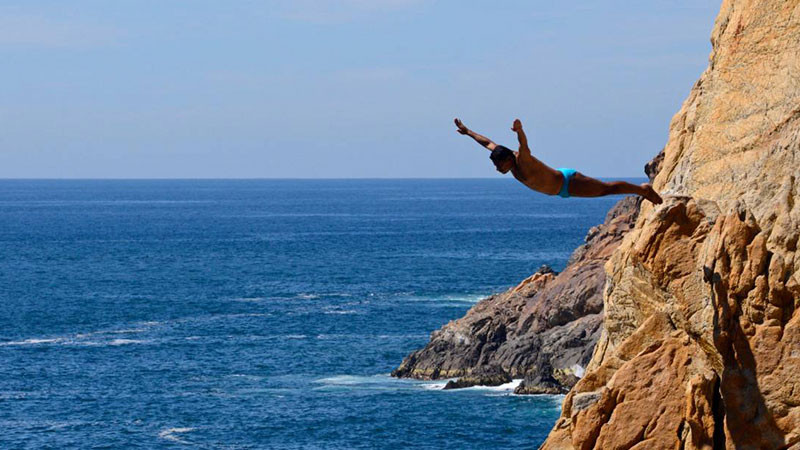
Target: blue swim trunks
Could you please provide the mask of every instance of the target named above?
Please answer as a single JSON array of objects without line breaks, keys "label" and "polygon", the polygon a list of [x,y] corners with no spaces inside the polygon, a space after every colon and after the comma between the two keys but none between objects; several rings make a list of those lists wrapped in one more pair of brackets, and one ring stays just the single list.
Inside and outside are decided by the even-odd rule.
[{"label": "blue swim trunks", "polygon": [[573,169],[565,168],[558,168],[557,170],[561,172],[563,176],[563,182],[560,190],[558,195],[564,198],[568,198],[570,197],[568,189],[569,184],[569,180],[574,176],[577,171]]}]

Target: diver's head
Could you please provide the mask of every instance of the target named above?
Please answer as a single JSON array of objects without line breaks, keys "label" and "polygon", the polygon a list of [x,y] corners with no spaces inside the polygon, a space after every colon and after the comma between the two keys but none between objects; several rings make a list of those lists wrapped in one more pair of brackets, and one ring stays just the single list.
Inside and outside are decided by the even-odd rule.
[{"label": "diver's head", "polygon": [[510,171],[515,166],[516,160],[514,153],[509,149],[503,146],[498,145],[491,153],[490,158],[498,171],[504,174]]}]

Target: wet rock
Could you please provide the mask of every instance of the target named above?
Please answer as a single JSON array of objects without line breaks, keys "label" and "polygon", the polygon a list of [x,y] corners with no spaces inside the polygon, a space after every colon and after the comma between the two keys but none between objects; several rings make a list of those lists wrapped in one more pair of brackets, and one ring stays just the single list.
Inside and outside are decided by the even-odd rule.
[{"label": "wet rock", "polygon": [[544,363],[543,365],[537,368],[534,372],[527,375],[520,384],[515,389],[514,394],[562,394],[568,391],[567,386],[572,386],[580,379],[570,371],[561,370],[556,376],[553,369],[548,363]]},{"label": "wet rock", "polygon": [[445,390],[463,388],[475,386],[497,386],[512,382],[511,378],[504,370],[497,366],[486,366],[475,369],[470,373],[461,377],[456,380],[450,380],[444,387]]}]

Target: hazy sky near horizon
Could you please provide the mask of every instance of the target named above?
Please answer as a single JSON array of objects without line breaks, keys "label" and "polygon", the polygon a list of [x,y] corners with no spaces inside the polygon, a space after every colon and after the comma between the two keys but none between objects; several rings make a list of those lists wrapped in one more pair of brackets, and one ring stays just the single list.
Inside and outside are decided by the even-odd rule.
[{"label": "hazy sky near horizon", "polygon": [[594,176],[642,176],[642,166],[665,145],[670,120],[705,67],[710,49],[709,38],[720,0],[591,0],[576,2],[513,0],[500,2],[427,0],[268,0],[264,1],[60,0],[6,0],[0,6],[0,178],[114,178],[477,177],[496,176],[486,151],[453,130],[452,118],[458,116],[472,128],[512,148],[517,144],[509,125],[516,116],[523,121],[536,156],[555,167],[569,166]]}]

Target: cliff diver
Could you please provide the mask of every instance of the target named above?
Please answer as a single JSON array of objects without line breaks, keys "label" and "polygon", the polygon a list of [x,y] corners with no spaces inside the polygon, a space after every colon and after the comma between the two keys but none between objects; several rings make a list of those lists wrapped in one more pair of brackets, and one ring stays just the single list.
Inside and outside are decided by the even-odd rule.
[{"label": "cliff diver", "polygon": [[517,118],[513,123],[511,130],[517,133],[520,148],[516,152],[495,143],[489,139],[467,128],[457,117],[455,123],[458,133],[469,136],[491,152],[490,158],[498,171],[504,174],[510,171],[515,178],[530,189],[549,195],[558,195],[564,198],[573,197],[597,197],[618,194],[633,194],[641,196],[655,204],[662,204],[662,199],[649,183],[636,185],[623,181],[606,182],[586,176],[574,169],[562,168],[554,169],[532,156],[521,121]]}]

